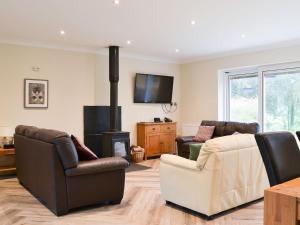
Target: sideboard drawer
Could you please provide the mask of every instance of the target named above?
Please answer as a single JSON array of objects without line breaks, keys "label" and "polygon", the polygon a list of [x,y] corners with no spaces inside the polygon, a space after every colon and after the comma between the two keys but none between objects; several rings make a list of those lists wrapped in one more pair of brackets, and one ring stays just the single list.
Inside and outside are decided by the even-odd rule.
[{"label": "sideboard drawer", "polygon": [[146,133],[153,133],[160,132],[160,125],[148,125],[150,126],[146,126]]},{"label": "sideboard drawer", "polygon": [[161,125],[161,132],[172,132],[176,131],[176,125],[174,124],[163,124],[165,125]]}]

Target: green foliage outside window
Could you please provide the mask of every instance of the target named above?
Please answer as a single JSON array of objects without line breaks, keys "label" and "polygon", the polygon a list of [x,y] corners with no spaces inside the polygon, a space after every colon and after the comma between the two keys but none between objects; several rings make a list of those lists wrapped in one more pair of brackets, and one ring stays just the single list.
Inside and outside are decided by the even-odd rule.
[{"label": "green foliage outside window", "polygon": [[[264,131],[276,131],[285,130],[293,132],[300,130],[300,71],[285,72],[283,71],[275,73],[268,73],[264,75],[263,86],[263,110]],[[253,74],[246,76],[236,76],[230,78],[230,120],[235,121],[247,122],[258,121],[258,76]]]}]

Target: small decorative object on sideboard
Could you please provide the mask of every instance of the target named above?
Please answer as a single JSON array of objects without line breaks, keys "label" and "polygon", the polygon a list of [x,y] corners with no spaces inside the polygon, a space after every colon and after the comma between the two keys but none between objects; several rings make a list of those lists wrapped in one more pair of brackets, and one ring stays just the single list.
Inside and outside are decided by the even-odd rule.
[{"label": "small decorative object on sideboard", "polygon": [[166,117],[164,118],[164,122],[172,122],[172,120],[170,118]]},{"label": "small decorative object on sideboard", "polygon": [[144,148],[143,148],[139,146],[132,145],[130,149],[131,151],[131,155],[133,162],[137,163],[143,161],[144,157],[144,152],[145,152]]},{"label": "small decorative object on sideboard", "polygon": [[154,120],[154,122],[159,122],[157,123],[161,122],[160,118],[159,117],[155,117]]},{"label": "small decorative object on sideboard", "polygon": [[14,129],[12,127],[6,126],[0,126],[0,148],[6,149],[13,148],[14,146],[13,136],[14,134]]}]

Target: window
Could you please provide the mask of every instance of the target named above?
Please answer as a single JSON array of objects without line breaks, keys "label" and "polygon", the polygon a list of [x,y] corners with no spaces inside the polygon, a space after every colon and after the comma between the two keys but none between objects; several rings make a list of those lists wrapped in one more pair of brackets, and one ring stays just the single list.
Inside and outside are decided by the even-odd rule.
[{"label": "window", "polygon": [[249,122],[254,121],[258,121],[258,77],[257,73],[251,73],[247,74],[231,75],[229,77],[229,120],[236,121]]},{"label": "window", "polygon": [[260,123],[263,131],[274,131],[285,130],[293,132],[300,129],[300,67],[289,68],[287,66],[275,66],[264,68],[265,67],[256,68],[250,72],[240,70],[237,72],[232,71],[225,73],[224,92],[225,119],[230,121],[249,122],[256,121]]},{"label": "window", "polygon": [[295,69],[279,70],[263,72],[263,94],[264,92],[263,101],[263,112],[264,131],[285,130],[294,132],[300,129],[300,69]]}]

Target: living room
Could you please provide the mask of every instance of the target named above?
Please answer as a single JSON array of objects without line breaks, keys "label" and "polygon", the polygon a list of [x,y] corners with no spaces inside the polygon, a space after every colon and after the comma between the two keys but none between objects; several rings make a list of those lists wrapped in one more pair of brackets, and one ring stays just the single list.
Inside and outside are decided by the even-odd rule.
[{"label": "living room", "polygon": [[[172,120],[176,126],[175,137],[195,136],[202,121],[231,121],[246,123],[256,122],[259,126],[259,132],[289,131],[293,134],[300,129],[298,118],[300,107],[296,94],[300,63],[300,35],[297,29],[299,3],[295,1],[200,1],[131,1],[125,0],[85,1],[48,1],[38,2],[31,0],[20,1],[11,0],[0,2],[0,94],[1,108],[0,127],[9,127],[13,136],[16,126],[24,125],[61,131],[77,137],[80,141],[85,142],[84,106],[111,106],[110,59],[109,46],[118,46],[118,84],[117,105],[121,106],[120,126],[122,131],[129,132],[130,145],[140,145],[138,123],[148,123],[152,126],[155,118]],[[263,192],[267,188],[261,187],[259,198],[240,203],[209,215],[192,207],[188,207],[190,203],[172,202],[165,190],[174,193],[179,190],[166,187],[160,169],[161,162],[159,153],[156,157],[144,157],[135,170],[128,172],[134,162],[125,170],[124,196],[120,204],[93,204],[73,209],[61,216],[56,216],[43,200],[28,187],[21,186],[22,173],[17,166],[15,174],[0,177],[0,224],[186,224],[264,224],[264,209]],[[173,76],[172,96],[168,104],[134,102],[137,74]],[[27,81],[45,83],[47,96],[45,104],[39,108],[30,106],[26,101]],[[173,137],[171,153],[181,155]],[[176,157],[176,163],[190,163]],[[263,179],[267,181],[268,170]],[[234,132],[243,133],[238,128]],[[181,183],[179,175],[176,182]],[[263,165],[265,159],[259,159]]]}]

